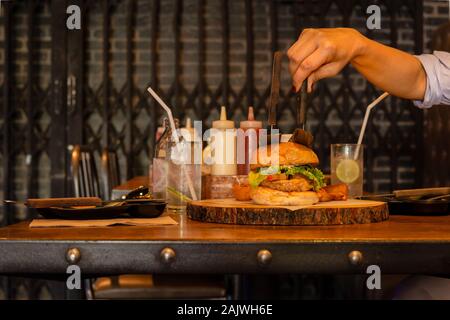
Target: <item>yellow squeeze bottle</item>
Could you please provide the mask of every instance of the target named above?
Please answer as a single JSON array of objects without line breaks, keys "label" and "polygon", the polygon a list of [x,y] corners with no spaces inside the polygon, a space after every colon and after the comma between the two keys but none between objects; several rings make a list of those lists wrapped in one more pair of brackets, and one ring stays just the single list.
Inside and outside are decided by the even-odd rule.
[{"label": "yellow squeeze bottle", "polygon": [[234,121],[227,119],[225,106],[221,106],[220,120],[213,121],[211,133],[211,154],[213,162],[211,169],[211,174],[218,176],[235,175],[237,174],[236,153],[236,131]]}]

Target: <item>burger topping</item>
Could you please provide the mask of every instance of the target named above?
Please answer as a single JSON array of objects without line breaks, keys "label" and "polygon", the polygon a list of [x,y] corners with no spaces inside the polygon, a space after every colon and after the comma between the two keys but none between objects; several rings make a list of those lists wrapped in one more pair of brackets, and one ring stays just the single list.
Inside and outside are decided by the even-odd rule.
[{"label": "burger topping", "polygon": [[275,174],[273,175],[268,175],[266,179],[266,180],[271,181],[287,180],[288,178],[289,177],[285,174]]},{"label": "burger topping", "polygon": [[[305,165],[303,166],[275,166],[260,168],[256,171],[251,171],[249,174],[249,181],[250,185],[254,188],[260,185],[263,181],[268,180],[270,181],[283,180],[278,178],[286,176],[288,179],[291,177],[299,178],[298,174],[309,180],[315,191],[320,189],[325,186],[323,173],[318,169],[309,165]],[[273,178],[269,178],[270,175]]]},{"label": "burger topping", "polygon": [[303,177],[299,178],[293,178],[289,180],[284,180],[270,181],[267,179],[262,182],[259,186],[265,187],[276,190],[287,192],[302,192],[311,190],[313,187],[309,180]]}]

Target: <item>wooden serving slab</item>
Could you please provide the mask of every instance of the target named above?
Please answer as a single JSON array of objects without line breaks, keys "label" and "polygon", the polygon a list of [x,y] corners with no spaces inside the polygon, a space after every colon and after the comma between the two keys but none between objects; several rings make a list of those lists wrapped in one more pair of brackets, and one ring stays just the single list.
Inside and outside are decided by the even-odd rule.
[{"label": "wooden serving slab", "polygon": [[191,201],[187,206],[187,216],[192,219],[205,222],[248,225],[328,225],[361,224],[378,222],[387,220],[389,216],[387,203],[375,201],[353,199],[345,201],[340,201],[324,202],[308,206],[292,207],[288,206],[284,207],[278,207],[259,205],[249,202],[232,199],[210,199],[210,200]]}]

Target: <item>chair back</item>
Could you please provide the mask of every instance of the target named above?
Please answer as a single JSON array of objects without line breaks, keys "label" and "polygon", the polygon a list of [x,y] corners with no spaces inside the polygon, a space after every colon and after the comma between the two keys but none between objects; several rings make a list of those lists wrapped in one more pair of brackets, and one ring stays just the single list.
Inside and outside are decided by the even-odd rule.
[{"label": "chair back", "polygon": [[105,200],[110,200],[111,198],[112,189],[116,186],[120,184],[120,170],[118,158],[116,151],[111,149],[105,148],[102,153],[101,158],[101,175],[102,189]]},{"label": "chair back", "polygon": [[75,145],[72,151],[71,165],[74,187],[75,197],[101,197],[100,191],[97,171],[95,163],[95,159],[92,151],[90,148],[85,146]]}]

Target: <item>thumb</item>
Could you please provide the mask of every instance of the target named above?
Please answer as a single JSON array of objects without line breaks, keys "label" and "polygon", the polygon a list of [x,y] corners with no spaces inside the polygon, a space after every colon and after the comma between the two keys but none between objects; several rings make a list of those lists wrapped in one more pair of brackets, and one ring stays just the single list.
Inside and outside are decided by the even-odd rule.
[{"label": "thumb", "polygon": [[322,66],[309,75],[308,80],[308,92],[312,92],[315,83],[322,79],[335,76],[339,73],[343,67],[340,63],[336,62],[333,62]]}]

